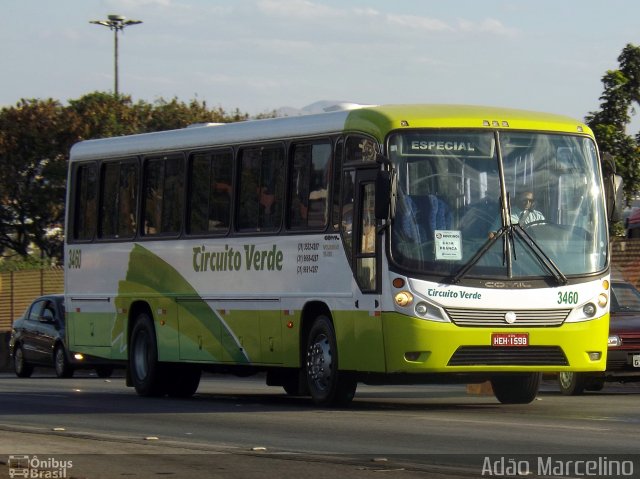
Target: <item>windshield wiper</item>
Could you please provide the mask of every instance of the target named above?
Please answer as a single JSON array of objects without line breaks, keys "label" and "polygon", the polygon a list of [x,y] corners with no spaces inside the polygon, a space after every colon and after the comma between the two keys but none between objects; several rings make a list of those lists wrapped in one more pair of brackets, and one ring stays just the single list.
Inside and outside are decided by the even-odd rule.
[{"label": "windshield wiper", "polygon": [[[506,210],[503,204],[501,208],[502,226],[484,245],[450,280],[451,284],[456,284],[467,274],[469,270],[475,266],[486,253],[501,237],[503,241],[503,266],[506,262],[507,267],[508,277],[512,279],[512,252],[515,260],[515,250],[510,217],[511,212],[510,205],[510,198],[508,192],[504,197],[506,200]],[[502,204],[502,197],[500,200]]]},{"label": "windshield wiper", "polygon": [[568,280],[559,268],[530,235],[517,222],[515,224],[504,226],[491,238],[482,247],[456,275],[450,279],[450,284],[456,284],[467,274],[469,270],[475,266],[491,247],[500,239],[504,241],[503,252],[503,265],[505,261],[508,266],[508,278],[513,278],[512,272],[511,253],[513,253],[513,260],[516,260],[513,234],[517,235],[549,272],[558,284],[562,285],[567,284]]},{"label": "windshield wiper", "polygon": [[541,262],[554,278],[558,284],[562,285],[567,284],[568,280],[567,278],[560,269],[538,244],[526,231],[519,223],[514,223],[511,228],[523,241],[523,243],[527,245],[531,251]]},{"label": "windshield wiper", "polygon": [[[467,273],[471,268],[475,266],[486,253],[499,239],[504,237],[507,232],[508,227],[503,226],[494,236],[490,238],[476,254],[466,263],[464,267],[459,270],[454,277],[453,277],[448,281],[452,284],[457,284]],[[505,237],[504,240],[508,240]]]}]

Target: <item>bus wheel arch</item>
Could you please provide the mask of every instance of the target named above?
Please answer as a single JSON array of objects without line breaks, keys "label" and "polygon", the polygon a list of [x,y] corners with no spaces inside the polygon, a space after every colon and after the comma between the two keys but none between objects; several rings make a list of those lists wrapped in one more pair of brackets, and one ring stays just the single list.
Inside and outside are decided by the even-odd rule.
[{"label": "bus wheel arch", "polygon": [[174,398],[185,398],[193,396],[198,388],[201,377],[201,367],[194,364],[161,362],[159,358],[158,341],[155,323],[150,307],[147,302],[139,301],[132,304],[129,319],[129,356],[127,376],[131,385],[135,387],[137,393],[142,396],[162,396],[167,395]]},{"label": "bus wheel arch", "polygon": [[318,301],[312,301],[305,304],[302,310],[300,319],[301,323],[300,328],[299,346],[300,362],[301,367],[304,368],[306,361],[306,349],[308,334],[316,318],[323,315],[327,317],[333,324],[333,319],[328,306],[324,302]]},{"label": "bus wheel arch", "polygon": [[300,322],[298,344],[298,366],[294,368],[278,368],[274,370],[268,371],[267,380],[268,385],[274,385],[282,386],[288,396],[309,396],[309,390],[306,375],[306,350],[309,331],[314,321],[318,316],[323,315],[330,317],[330,311],[328,306],[324,303],[320,301],[310,301],[304,305],[300,317]]},{"label": "bus wheel arch", "polygon": [[333,320],[327,310],[314,310],[315,314],[309,316],[309,320],[303,323],[302,335],[305,347],[300,349],[303,354],[303,368],[308,389],[314,403],[325,406],[344,405],[348,404],[354,397],[357,384],[354,376],[348,372],[339,369],[339,357]]},{"label": "bus wheel arch", "polygon": [[144,313],[150,317],[153,323],[153,316],[152,311],[150,306],[147,302],[138,300],[140,301],[136,301],[130,305],[129,310],[127,329],[127,337],[129,340],[129,346],[131,345],[130,342],[134,325],[137,318],[143,313]]}]

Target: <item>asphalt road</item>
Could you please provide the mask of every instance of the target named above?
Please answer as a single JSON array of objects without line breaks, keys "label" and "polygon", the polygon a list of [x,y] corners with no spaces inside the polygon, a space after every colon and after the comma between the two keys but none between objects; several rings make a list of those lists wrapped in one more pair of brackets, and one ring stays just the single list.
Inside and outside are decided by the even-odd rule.
[{"label": "asphalt road", "polygon": [[500,467],[517,466],[530,477],[536,477],[542,460],[543,472],[553,472],[552,477],[579,477],[579,471],[567,469],[568,461],[600,461],[599,468],[622,464],[633,473],[607,477],[640,477],[640,418],[639,411],[640,385],[607,384],[603,391],[578,397],[562,397],[553,382],[545,382],[538,398],[531,405],[502,405],[492,396],[467,393],[465,386],[360,386],[351,408],[325,409],[315,407],[308,399],[287,397],[281,389],[264,386],[264,378],[230,378],[222,376],[205,376],[195,397],[187,400],[141,398],[125,385],[122,376],[105,380],[87,375],[60,381],[47,372],[37,373],[31,379],[18,379],[9,373],[0,375],[0,463],[0,477],[7,477],[10,466],[22,459],[37,456],[41,469],[71,461],[65,477],[107,478],[124,476],[155,477],[162,475],[177,477],[302,477],[313,474],[328,477],[399,477],[482,477],[482,471],[499,477]]}]

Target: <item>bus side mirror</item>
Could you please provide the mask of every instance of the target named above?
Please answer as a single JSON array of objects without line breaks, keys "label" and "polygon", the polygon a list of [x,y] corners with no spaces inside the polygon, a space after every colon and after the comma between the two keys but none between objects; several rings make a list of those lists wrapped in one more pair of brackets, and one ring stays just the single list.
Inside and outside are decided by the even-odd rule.
[{"label": "bus side mirror", "polygon": [[614,222],[618,221],[622,218],[623,198],[623,181],[621,176],[616,174],[616,166],[614,157],[610,153],[606,152],[602,154],[602,166],[606,206],[607,210],[607,216],[609,221]]},{"label": "bus side mirror", "polygon": [[622,216],[623,202],[623,178],[619,175],[611,175],[604,178],[605,195],[607,211],[607,215],[610,222],[616,222],[621,220]]},{"label": "bus side mirror", "polygon": [[395,215],[397,192],[397,176],[394,169],[388,170],[379,170],[376,179],[375,206],[375,215],[377,220],[387,220],[392,219]]}]

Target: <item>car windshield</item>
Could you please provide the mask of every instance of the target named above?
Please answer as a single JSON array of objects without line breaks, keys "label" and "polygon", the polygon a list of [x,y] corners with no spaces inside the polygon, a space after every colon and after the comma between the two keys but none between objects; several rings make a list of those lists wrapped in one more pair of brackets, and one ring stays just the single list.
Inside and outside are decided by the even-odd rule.
[{"label": "car windshield", "polygon": [[388,140],[388,155],[398,175],[396,212],[391,228],[391,259],[395,266],[414,274],[459,280],[463,277],[504,279],[543,278],[554,276],[559,282],[566,281],[566,276],[594,273],[604,270],[608,259],[607,235],[596,148],[592,140],[583,136],[540,133],[444,130],[393,133]]},{"label": "car windshield", "polygon": [[632,284],[624,282],[614,282],[612,285],[612,293],[611,312],[640,312],[640,293]]}]

